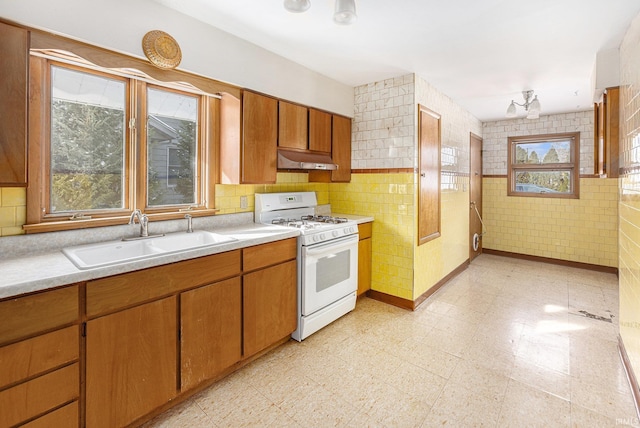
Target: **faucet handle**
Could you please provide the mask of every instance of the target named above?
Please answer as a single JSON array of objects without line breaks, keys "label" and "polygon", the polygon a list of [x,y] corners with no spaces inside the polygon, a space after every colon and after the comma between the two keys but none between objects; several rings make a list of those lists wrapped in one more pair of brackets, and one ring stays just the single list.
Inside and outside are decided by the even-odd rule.
[{"label": "faucet handle", "polygon": [[187,219],[188,224],[186,233],[191,233],[193,232],[192,223],[192,215],[188,214],[187,214],[183,217],[186,219]]}]

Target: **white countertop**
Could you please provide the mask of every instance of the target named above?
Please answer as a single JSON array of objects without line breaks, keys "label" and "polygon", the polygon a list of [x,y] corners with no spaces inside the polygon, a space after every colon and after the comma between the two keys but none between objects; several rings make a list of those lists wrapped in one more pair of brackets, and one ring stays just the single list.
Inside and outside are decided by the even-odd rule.
[{"label": "white countertop", "polygon": [[[299,230],[275,226],[244,222],[240,224],[231,224],[226,226],[210,228],[210,223],[202,223],[204,227],[196,227],[196,229],[207,230],[224,235],[231,236],[238,240],[223,244],[168,254],[161,254],[145,259],[122,263],[91,269],[78,269],[56,246],[69,246],[68,242],[63,241],[57,242],[61,238],[50,236],[44,241],[36,241],[36,247],[55,241],[50,250],[45,249],[41,252],[17,251],[26,245],[34,246],[33,242],[29,243],[31,237],[16,237],[9,245],[5,245],[4,254],[16,252],[17,256],[9,258],[4,257],[0,258],[0,299],[11,297],[75,283],[109,276],[219,253],[299,236]],[[347,214],[331,213],[337,217],[345,217],[359,224],[374,221],[373,217]],[[161,227],[154,223],[151,227],[156,228]],[[85,231],[90,234],[96,231]],[[8,247],[14,248],[9,252]]]},{"label": "white countertop", "polygon": [[6,260],[0,261],[0,299],[52,288],[65,285],[142,269],[251,246],[298,236],[300,231],[294,229],[251,223],[225,228],[216,228],[215,233],[231,236],[238,240],[223,244],[175,253],[160,255],[145,259],[108,266],[83,270],[79,269],[59,250],[33,255],[27,255]]}]

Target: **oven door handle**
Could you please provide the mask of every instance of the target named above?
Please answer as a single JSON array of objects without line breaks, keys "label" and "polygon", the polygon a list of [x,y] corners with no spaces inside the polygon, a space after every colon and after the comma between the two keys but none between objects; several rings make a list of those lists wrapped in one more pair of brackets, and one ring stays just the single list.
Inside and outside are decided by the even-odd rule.
[{"label": "oven door handle", "polygon": [[326,253],[328,249],[332,252],[340,249],[348,247],[358,242],[359,237],[358,233],[354,235],[350,235],[346,237],[315,245],[305,247],[305,254],[311,256]]}]

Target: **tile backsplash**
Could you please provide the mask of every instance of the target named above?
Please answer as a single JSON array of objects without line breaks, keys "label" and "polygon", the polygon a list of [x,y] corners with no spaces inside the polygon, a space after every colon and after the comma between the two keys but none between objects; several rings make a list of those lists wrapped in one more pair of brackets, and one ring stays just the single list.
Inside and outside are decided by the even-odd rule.
[{"label": "tile backsplash", "polygon": [[23,234],[22,226],[26,223],[26,188],[0,188],[0,236],[10,236]]}]

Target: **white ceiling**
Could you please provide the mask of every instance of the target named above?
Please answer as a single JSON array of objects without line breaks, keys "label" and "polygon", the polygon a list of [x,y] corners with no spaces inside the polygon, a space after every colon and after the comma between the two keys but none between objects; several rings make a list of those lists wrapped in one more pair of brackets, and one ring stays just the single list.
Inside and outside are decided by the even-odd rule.
[{"label": "white ceiling", "polygon": [[332,21],[334,0],[311,0],[311,7],[306,13],[294,14],[286,11],[281,0],[154,0],[159,3],[196,18],[278,54],[343,83],[355,86],[415,72],[482,121],[502,119],[510,101],[523,102],[521,91],[533,88],[542,104],[542,115],[591,109],[592,105],[591,77],[597,52],[618,47],[630,23],[640,11],[639,0],[356,0],[358,19],[353,26],[339,26]]}]

